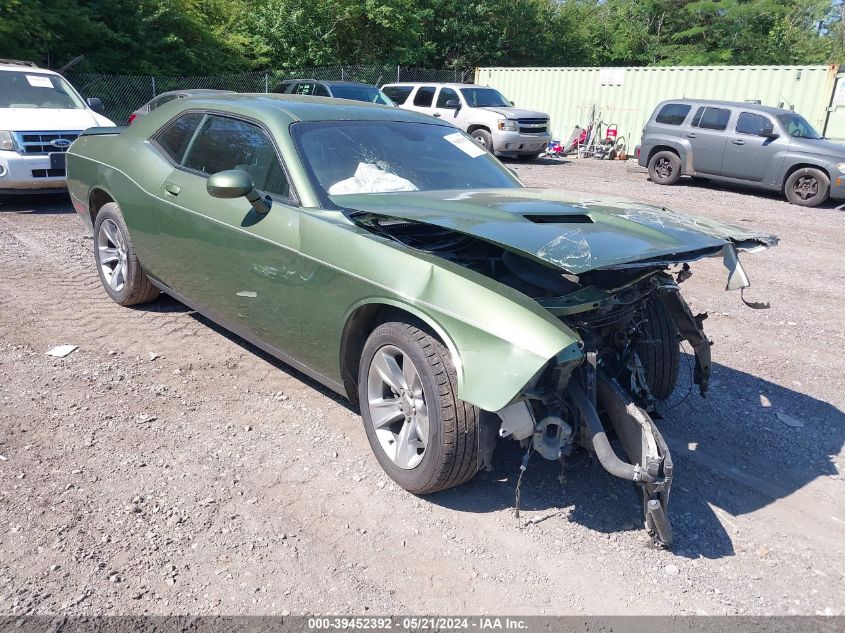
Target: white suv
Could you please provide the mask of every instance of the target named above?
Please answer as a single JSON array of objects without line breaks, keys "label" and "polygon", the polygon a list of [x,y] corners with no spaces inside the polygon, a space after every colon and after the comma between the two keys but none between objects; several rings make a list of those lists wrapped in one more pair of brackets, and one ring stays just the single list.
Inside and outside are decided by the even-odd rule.
[{"label": "white suv", "polygon": [[382,86],[382,91],[400,107],[430,115],[451,123],[469,134],[491,152],[514,155],[522,159],[534,159],[542,153],[551,139],[549,128],[549,116],[545,113],[517,108],[494,88],[470,84],[404,83],[394,83]]},{"label": "white suv", "polygon": [[0,193],[43,193],[66,187],[65,168],[65,152],[82,131],[91,127],[109,127],[115,124],[97,112],[103,110],[100,99],[84,101],[72,86],[60,75],[27,62],[0,60]]}]

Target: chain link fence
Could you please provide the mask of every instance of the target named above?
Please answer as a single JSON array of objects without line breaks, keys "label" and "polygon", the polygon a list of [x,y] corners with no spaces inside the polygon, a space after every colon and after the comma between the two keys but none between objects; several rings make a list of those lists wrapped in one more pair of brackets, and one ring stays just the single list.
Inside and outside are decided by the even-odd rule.
[{"label": "chain link fence", "polygon": [[387,83],[401,81],[423,81],[472,83],[474,79],[474,70],[425,69],[396,66],[330,66],[212,76],[152,76],[88,74],[68,73],[67,78],[84,97],[98,97],[103,101],[105,115],[119,125],[125,124],[130,113],[154,97],[166,91],[193,89],[217,89],[248,93],[276,92],[283,79],[306,78],[330,81],[356,81],[381,86]]}]

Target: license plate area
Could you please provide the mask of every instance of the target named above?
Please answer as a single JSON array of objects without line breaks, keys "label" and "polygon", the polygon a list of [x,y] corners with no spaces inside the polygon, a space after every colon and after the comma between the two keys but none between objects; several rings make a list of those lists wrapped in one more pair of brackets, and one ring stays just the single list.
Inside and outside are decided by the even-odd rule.
[{"label": "license plate area", "polygon": [[58,169],[61,170],[65,170],[66,166],[66,154],[62,152],[63,153],[52,153],[49,155],[50,161],[50,169],[54,170]]}]

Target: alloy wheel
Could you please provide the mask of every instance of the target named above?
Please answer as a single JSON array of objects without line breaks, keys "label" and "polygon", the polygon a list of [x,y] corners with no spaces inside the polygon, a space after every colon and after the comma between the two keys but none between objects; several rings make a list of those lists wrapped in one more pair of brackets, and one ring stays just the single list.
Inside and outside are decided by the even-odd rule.
[{"label": "alloy wheel", "polygon": [[425,393],[419,373],[408,355],[396,346],[386,345],[377,350],[370,364],[367,387],[369,412],[378,442],[385,454],[397,467],[407,470],[415,468],[422,460],[429,442],[429,418]]},{"label": "alloy wheel", "polygon": [[116,292],[120,292],[125,287],[128,271],[128,260],[126,250],[126,239],[115,222],[109,218],[102,222],[98,231],[97,240],[98,257],[101,271],[109,287]]},{"label": "alloy wheel", "polygon": [[672,174],[673,171],[671,163],[668,159],[664,158],[660,158],[657,162],[655,166],[655,171],[659,178],[662,180],[668,179]]},{"label": "alloy wheel", "polygon": [[803,176],[798,178],[793,185],[793,190],[796,196],[802,200],[810,200],[818,194],[819,188],[818,180],[812,176]]}]

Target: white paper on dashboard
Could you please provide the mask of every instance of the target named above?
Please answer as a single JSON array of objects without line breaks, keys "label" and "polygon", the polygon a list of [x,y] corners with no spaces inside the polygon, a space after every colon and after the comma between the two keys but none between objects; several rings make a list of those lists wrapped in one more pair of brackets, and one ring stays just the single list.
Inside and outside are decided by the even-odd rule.
[{"label": "white paper on dashboard", "polygon": [[31,86],[36,87],[53,88],[53,85],[49,77],[44,76],[32,75],[26,75],[26,79]]},{"label": "white paper on dashboard", "polygon": [[460,133],[456,132],[445,136],[443,138],[474,159],[487,153],[487,151],[475,142],[466,137]]}]

